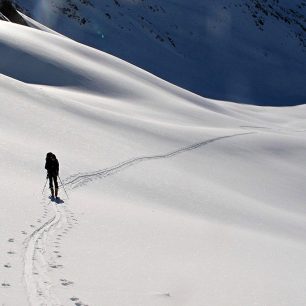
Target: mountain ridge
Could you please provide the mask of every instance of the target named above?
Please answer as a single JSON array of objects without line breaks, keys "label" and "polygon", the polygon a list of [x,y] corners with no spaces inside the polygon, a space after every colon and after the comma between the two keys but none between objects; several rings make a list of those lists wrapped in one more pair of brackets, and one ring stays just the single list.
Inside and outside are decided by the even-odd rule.
[{"label": "mountain ridge", "polygon": [[78,41],[123,59],[168,81],[202,96],[215,99],[260,105],[281,106],[304,104],[306,100],[306,91],[303,81],[306,76],[306,68],[303,64],[306,58],[306,37],[305,0],[300,1],[226,0],[216,2],[208,0],[203,2],[194,0],[187,3],[183,1],[169,1],[132,0],[128,1],[118,0],[106,0],[102,2],[93,0],[68,0],[64,1],[54,0],[50,2],[29,0],[14,0],[17,8],[54,30]]},{"label": "mountain ridge", "polygon": [[[93,305],[198,306],[200,300],[211,306],[280,305],[304,306],[306,298],[305,285],[306,257],[305,187],[306,173],[301,165],[306,164],[306,104],[294,107],[262,107],[213,100],[201,97],[163,80],[132,64],[53,32],[37,22],[23,17],[34,28],[0,20],[0,57],[6,60],[0,61],[0,165],[2,172],[0,183],[2,192],[0,222],[0,304],[13,306],[62,305]],[[54,152],[60,163],[60,200],[52,201],[44,167],[46,152]]]}]

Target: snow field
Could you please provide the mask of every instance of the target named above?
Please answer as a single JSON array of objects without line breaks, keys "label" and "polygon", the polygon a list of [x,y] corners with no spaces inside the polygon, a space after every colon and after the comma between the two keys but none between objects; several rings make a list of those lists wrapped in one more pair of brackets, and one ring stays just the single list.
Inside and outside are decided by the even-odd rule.
[{"label": "snow field", "polygon": [[[303,305],[305,298],[305,187],[305,113],[305,106],[282,108],[265,108],[204,99],[163,81],[123,61],[60,36],[1,22],[0,27],[0,55],[7,60],[0,63],[0,104],[0,158],[2,199],[0,203],[0,276],[0,302],[6,305],[121,305],[187,305],[192,306]],[[44,158],[48,151],[54,152],[60,160],[60,175],[69,194],[69,200],[61,187],[60,195],[64,203],[57,204],[48,200],[48,189],[41,195],[45,181]]]}]

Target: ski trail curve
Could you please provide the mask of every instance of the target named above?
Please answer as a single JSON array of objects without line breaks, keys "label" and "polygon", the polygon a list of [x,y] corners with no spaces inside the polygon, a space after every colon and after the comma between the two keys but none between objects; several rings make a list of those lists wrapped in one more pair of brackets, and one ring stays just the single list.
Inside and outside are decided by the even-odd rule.
[{"label": "ski trail curve", "polygon": [[33,232],[25,241],[24,270],[24,278],[27,290],[28,300],[31,306],[58,306],[62,305],[56,297],[51,294],[52,283],[50,281],[48,277],[48,273],[50,269],[50,261],[49,263],[46,256],[47,246],[49,236],[55,232],[56,228],[61,227],[67,223],[66,211],[64,207],[60,205],[52,205],[54,212],[54,216],[47,221]]},{"label": "ski trail curve", "polygon": [[[47,203],[53,206],[53,216],[28,236],[24,243],[25,247],[24,264],[24,276],[29,304],[32,306],[63,306],[57,298],[52,292],[52,283],[48,277],[51,269],[59,266],[47,255],[50,248],[50,239],[55,234],[58,229],[71,225],[69,213],[65,205],[57,205],[51,202]],[[254,132],[247,132],[217,137],[187,146],[168,153],[149,156],[142,156],[133,158],[122,162],[108,168],[92,172],[80,173],[70,176],[63,181],[63,185],[73,189],[80,187],[93,180],[112,175],[126,168],[144,161],[170,158],[182,153],[196,149],[214,142],[226,139],[256,133]]]},{"label": "ski trail curve", "polygon": [[170,158],[188,151],[194,150],[198,148],[209,144],[213,142],[219,141],[227,138],[231,138],[246,135],[253,134],[256,132],[248,132],[244,133],[239,133],[230,135],[222,136],[214,138],[187,146],[165,154],[154,155],[150,156],[142,156],[130,159],[122,162],[114,166],[96,171],[92,172],[83,173],[79,173],[71,176],[67,178],[63,181],[63,185],[68,186],[73,189],[80,187],[95,179],[99,179],[107,176],[112,175],[126,168],[142,162],[150,160],[165,159]]}]

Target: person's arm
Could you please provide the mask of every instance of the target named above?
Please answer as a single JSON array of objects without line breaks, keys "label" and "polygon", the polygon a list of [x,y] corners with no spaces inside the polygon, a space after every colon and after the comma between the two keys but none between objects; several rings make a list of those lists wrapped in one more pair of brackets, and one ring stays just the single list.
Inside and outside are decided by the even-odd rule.
[{"label": "person's arm", "polygon": [[49,166],[48,165],[48,161],[46,160],[45,164],[45,168],[47,171],[47,176],[46,176],[48,180],[49,175],[48,174],[48,170]]},{"label": "person's arm", "polygon": [[59,174],[59,163],[57,159],[56,161],[56,171],[57,177]]}]

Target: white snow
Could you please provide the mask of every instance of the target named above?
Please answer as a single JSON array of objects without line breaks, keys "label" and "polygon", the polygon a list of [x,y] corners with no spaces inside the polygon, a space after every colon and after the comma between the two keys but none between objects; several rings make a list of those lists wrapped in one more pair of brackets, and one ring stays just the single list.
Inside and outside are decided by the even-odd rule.
[{"label": "white snow", "polygon": [[[222,100],[250,103],[258,105],[271,105],[278,106],[304,104],[306,95],[306,64],[306,7],[301,0],[245,0],[241,1],[235,0],[119,0],[56,0],[48,1],[26,0],[14,0],[22,7],[37,21],[58,32],[84,44],[89,45],[127,61],[179,86],[206,97]],[[255,22],[256,18],[264,24],[261,30]]]},{"label": "white snow", "polygon": [[[75,42],[62,36],[0,21],[0,106],[0,167],[1,171],[0,232],[0,301],[2,305],[53,305],[183,306],[305,305],[306,295],[306,205],[305,173],[306,155],[306,106],[275,108],[250,106],[206,99],[181,89],[119,59]],[[49,150],[56,154],[60,163],[60,174],[70,198],[60,189],[61,204],[50,202],[48,188],[41,194],[45,181],[44,158]]]}]

